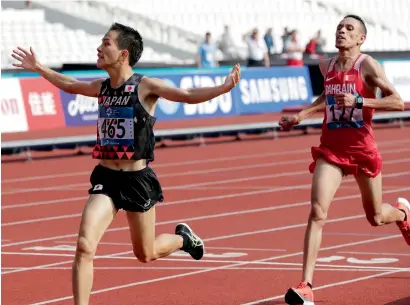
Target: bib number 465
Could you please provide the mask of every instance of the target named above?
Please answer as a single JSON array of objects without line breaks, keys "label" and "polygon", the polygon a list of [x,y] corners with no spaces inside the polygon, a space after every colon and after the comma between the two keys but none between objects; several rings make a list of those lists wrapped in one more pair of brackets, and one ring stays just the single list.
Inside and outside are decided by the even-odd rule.
[{"label": "bib number 465", "polygon": [[125,121],[125,119],[110,119],[106,118],[103,122],[101,126],[101,131],[104,135],[104,137],[115,138],[123,138],[125,135],[126,131],[124,126],[123,125]]}]

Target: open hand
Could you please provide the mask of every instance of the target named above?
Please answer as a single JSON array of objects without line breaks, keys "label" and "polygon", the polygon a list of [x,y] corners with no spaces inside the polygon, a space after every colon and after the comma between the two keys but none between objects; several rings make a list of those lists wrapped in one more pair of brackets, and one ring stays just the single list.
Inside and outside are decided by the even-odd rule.
[{"label": "open hand", "polygon": [[240,81],[241,69],[239,64],[236,64],[227,77],[225,81],[224,86],[226,87],[227,91],[228,92],[237,85],[238,82]]},{"label": "open hand", "polygon": [[15,67],[22,68],[29,71],[35,72],[36,68],[37,68],[38,62],[36,58],[36,56],[31,46],[30,48],[30,52],[29,52],[23,48],[19,47],[18,48],[13,50],[13,54],[11,56],[15,59],[19,61],[21,63],[13,63],[12,65]]}]

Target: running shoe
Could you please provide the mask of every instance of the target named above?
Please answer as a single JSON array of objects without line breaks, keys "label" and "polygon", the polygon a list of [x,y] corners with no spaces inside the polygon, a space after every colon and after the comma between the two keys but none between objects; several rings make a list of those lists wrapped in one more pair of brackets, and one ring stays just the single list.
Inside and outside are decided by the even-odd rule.
[{"label": "running shoe", "polygon": [[175,233],[182,236],[186,236],[188,242],[186,246],[180,249],[190,254],[192,258],[196,260],[200,260],[203,257],[205,250],[204,244],[202,240],[193,231],[188,225],[184,223],[181,223],[176,226]]},{"label": "running shoe", "polygon": [[407,218],[406,221],[400,221],[396,222],[396,223],[400,230],[407,244],[410,245],[410,203],[407,199],[403,198],[397,198],[395,207],[405,212]]},{"label": "running shoe", "polygon": [[306,282],[302,282],[295,288],[290,288],[287,292],[285,296],[285,302],[290,305],[314,305],[313,299],[314,299],[313,293],[312,289],[308,286]]}]

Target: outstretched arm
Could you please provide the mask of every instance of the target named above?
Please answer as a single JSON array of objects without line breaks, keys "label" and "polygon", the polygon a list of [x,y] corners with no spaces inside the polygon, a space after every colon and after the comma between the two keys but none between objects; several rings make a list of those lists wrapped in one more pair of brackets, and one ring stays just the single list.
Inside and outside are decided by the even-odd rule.
[{"label": "outstretched arm", "polygon": [[36,72],[55,86],[68,93],[84,95],[84,96],[97,97],[100,91],[103,79],[97,79],[90,82],[80,81],[74,78],[57,72],[47,67],[40,65],[36,68]]},{"label": "outstretched arm", "polygon": [[367,107],[377,109],[400,111],[404,111],[404,103],[399,94],[388,80],[386,76],[384,71],[379,62],[374,59],[368,56],[362,63],[362,73],[366,82],[375,87],[380,88],[380,89],[385,97],[381,98],[369,99],[371,98],[365,98],[363,102],[363,107]]},{"label": "outstretched arm", "polygon": [[101,87],[102,79],[98,79],[91,82],[80,81],[72,77],[56,72],[49,68],[42,65],[36,58],[36,56],[32,48],[30,46],[30,52],[20,47],[19,47],[13,51],[12,57],[19,61],[21,63],[13,64],[13,66],[24,69],[30,71],[39,73],[41,76],[60,89],[68,93],[79,94],[94,97],[98,96]]},{"label": "outstretched arm", "polygon": [[218,86],[186,89],[176,88],[168,85],[160,79],[152,78],[143,78],[141,82],[141,94],[144,100],[148,96],[152,95],[164,98],[171,101],[191,104],[195,104],[205,102],[230,91],[240,81],[240,67],[238,63],[232,70],[227,77],[224,84]]}]

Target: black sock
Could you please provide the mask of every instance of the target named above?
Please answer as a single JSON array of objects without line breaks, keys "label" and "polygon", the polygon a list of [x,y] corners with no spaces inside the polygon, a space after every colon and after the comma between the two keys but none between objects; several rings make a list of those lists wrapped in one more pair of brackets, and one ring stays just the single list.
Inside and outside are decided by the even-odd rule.
[{"label": "black sock", "polygon": [[308,286],[312,289],[313,288],[312,284],[308,282],[307,285]]},{"label": "black sock", "polygon": [[183,239],[183,244],[182,248],[179,248],[182,250],[186,250],[189,244],[189,237],[185,234],[179,234]]},{"label": "black sock", "polygon": [[407,216],[406,212],[402,209],[398,209],[403,212],[405,216],[404,217],[404,221],[407,221]]}]

